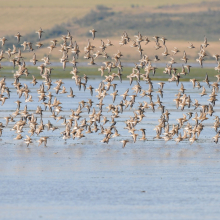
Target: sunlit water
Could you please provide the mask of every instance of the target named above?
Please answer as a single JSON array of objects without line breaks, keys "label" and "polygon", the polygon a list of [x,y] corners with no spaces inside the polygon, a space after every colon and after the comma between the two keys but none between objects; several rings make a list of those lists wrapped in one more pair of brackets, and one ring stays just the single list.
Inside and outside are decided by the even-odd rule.
[{"label": "sunlit water", "polygon": [[[126,109],[117,120],[116,126],[121,136],[110,140],[108,145],[100,142],[105,136],[97,133],[85,134],[86,138],[64,141],[60,133],[65,129],[61,120],[57,122],[49,117],[51,112],[44,112],[43,117],[44,124],[49,120],[60,129],[55,131],[46,131],[38,136],[32,136],[34,143],[27,147],[22,140],[18,141],[12,139],[17,136],[14,131],[10,131],[14,123],[10,122],[4,130],[1,138],[0,163],[0,219],[54,219],[110,219],[124,219],[128,220],[143,219],[220,219],[220,167],[219,163],[220,153],[220,147],[213,142],[212,137],[216,134],[213,128],[214,115],[219,115],[220,106],[218,101],[214,108],[215,112],[212,117],[208,116],[209,120],[202,122],[205,126],[197,142],[191,145],[187,140],[178,144],[173,140],[166,142],[162,140],[153,140],[156,134],[153,129],[158,123],[161,113],[159,109],[154,113],[149,109],[145,112],[146,117],[136,127],[140,139],[141,135],[140,128],[146,128],[146,136],[148,141],[138,141],[134,143],[123,122],[131,117],[139,102],[149,101],[149,97],[141,98],[139,94],[133,109]],[[75,110],[81,100],[87,101],[90,97],[94,102],[93,106],[98,110],[96,92],[91,96],[89,90],[79,91],[73,80],[64,80],[64,85],[69,93],[69,86],[73,88],[75,98],[66,98],[67,94],[58,94],[57,98],[62,102],[63,111],[59,114],[68,118],[71,113],[70,109]],[[180,87],[173,83],[166,82],[164,89],[164,96],[161,100],[170,113],[169,125],[177,124],[176,118],[183,116],[189,110],[195,112],[192,107],[183,111],[177,109],[173,100]],[[4,117],[14,112],[16,108],[15,102],[18,98],[16,91],[11,84],[12,80],[6,78],[6,85],[11,89],[11,97],[1,108],[0,122],[5,123]],[[34,102],[30,103],[25,103],[22,96],[21,110],[27,105],[30,112],[36,111],[36,105],[41,105],[42,101],[38,103],[38,95],[36,91],[41,81],[36,86],[32,86],[29,81],[22,79],[21,84],[25,83],[29,86]],[[200,97],[201,90],[193,89],[191,83],[184,82],[186,94],[191,96],[191,100],[198,99],[200,104],[208,104],[208,96]],[[134,94],[130,87],[128,81],[117,82],[117,93],[121,94],[130,88],[129,95]],[[107,112],[106,106],[112,102],[112,96],[108,95],[104,98],[103,115],[109,118],[111,114]],[[47,147],[41,146],[36,142],[40,136],[49,136]],[[155,92],[153,92],[153,102],[157,99],[157,90],[159,86],[157,82],[153,82]],[[87,83],[97,89],[100,80],[90,80]],[[129,143],[123,149],[120,140],[128,139]],[[88,119],[88,112],[83,108],[82,118]],[[123,97],[118,96],[114,104],[119,104]],[[148,85],[141,81],[142,89],[148,89]],[[25,127],[22,136],[26,135],[29,128]],[[206,85],[208,95],[211,91]],[[110,122],[103,126],[108,128]],[[111,88],[108,94],[113,93]],[[195,125],[191,119],[190,124]]]}]

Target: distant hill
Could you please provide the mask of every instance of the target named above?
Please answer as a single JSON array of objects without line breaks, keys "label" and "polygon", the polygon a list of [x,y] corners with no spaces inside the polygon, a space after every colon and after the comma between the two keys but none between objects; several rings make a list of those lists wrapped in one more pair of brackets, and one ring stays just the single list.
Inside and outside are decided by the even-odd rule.
[{"label": "distant hill", "polygon": [[40,0],[36,1],[22,0],[17,1],[13,0],[11,1],[1,1],[1,9],[0,18],[1,22],[0,31],[0,36],[10,34],[14,34],[18,31],[23,34],[29,33],[40,27],[44,29],[50,29],[56,25],[64,24],[73,19],[80,19],[89,14],[91,9],[95,9],[97,5],[101,5],[104,4],[104,7],[112,8],[112,11],[116,13],[134,15],[134,14],[151,13],[176,13],[200,12],[208,9],[215,10],[219,10],[219,0],[183,0],[185,1],[179,0],[139,0],[134,1],[132,0],[113,0],[109,1],[95,0],[91,1],[87,0],[76,1],[64,0],[61,1],[57,0],[46,0],[48,1]]},{"label": "distant hill", "polygon": [[[175,12],[181,9],[181,5],[161,6],[158,8],[164,8],[163,12],[155,12],[140,10],[140,13],[129,13],[126,11],[117,11],[103,5],[98,5],[83,16],[79,18],[74,17],[68,20],[67,22],[57,25],[45,30],[45,34],[43,34],[42,40],[59,37],[63,34],[66,34],[68,29],[76,39],[83,36],[88,37],[90,36],[89,29],[94,27],[98,32],[97,36],[98,38],[119,36],[124,30],[133,35],[138,33],[138,31],[147,36],[159,35],[160,36],[165,36],[171,40],[201,41],[205,34],[210,41],[218,41],[220,34],[219,24],[220,22],[220,10],[212,10],[211,8],[207,9],[208,6],[217,8],[220,7],[220,3],[216,2],[208,3],[204,2],[199,4],[206,6],[206,11],[190,12],[189,13],[183,12]],[[33,42],[38,42],[38,37],[34,30],[29,32],[30,33],[24,35],[22,39]],[[13,35],[6,35],[8,40],[5,47],[11,47],[16,41],[14,36],[20,28],[16,28]],[[167,13],[167,10],[171,10],[173,12]],[[197,4],[192,4],[192,8]],[[35,27],[36,31],[39,27]],[[191,4],[185,6],[189,7]],[[42,23],[41,27],[43,27]]]},{"label": "distant hill", "polygon": [[[110,38],[114,40],[114,44],[119,46],[118,42],[122,33],[126,31],[132,39],[134,35],[139,32],[144,36],[148,36],[151,41],[153,35],[163,36],[167,38],[171,48],[175,46],[184,48],[187,47],[187,41],[193,41],[196,45],[196,51],[190,54],[194,60],[197,55],[200,43],[206,35],[209,42],[216,41],[212,49],[217,54],[218,46],[220,35],[220,29],[218,28],[220,21],[220,2],[213,1],[209,2],[199,1],[186,1],[182,5],[177,1],[171,4],[171,1],[163,1],[163,4],[147,5],[141,0],[138,4],[127,1],[129,5],[121,4],[125,1],[120,2],[119,6],[114,7],[114,1],[110,4],[104,5],[98,4],[91,9],[84,11],[83,15],[78,16],[73,13],[67,21],[59,24],[55,24],[48,28],[44,28],[44,23],[38,26],[31,27],[30,31],[24,35],[20,29],[23,25],[13,28],[13,34],[5,35],[8,40],[2,49],[6,50],[15,44],[17,48],[22,46],[16,42],[15,34],[19,31],[23,36],[20,42],[27,41],[33,43],[33,48],[36,50],[35,43],[39,41],[37,34],[34,32],[42,26],[44,33],[41,40],[44,44],[43,48],[37,51],[42,55],[48,54],[47,48],[50,44],[50,40],[54,38],[60,41],[60,37],[67,34],[67,30],[70,31],[74,38],[82,49],[81,58],[83,57],[83,47],[87,40],[87,38],[91,38],[89,31],[92,27],[97,30],[96,43],[102,39]],[[134,56],[129,45],[126,50],[127,55],[126,59],[131,60],[139,54],[135,52]],[[153,48],[152,44],[147,47],[143,47],[144,53],[149,55],[154,54],[148,48]],[[61,21],[57,18],[68,8],[61,8],[59,15],[54,15],[53,21]],[[58,58],[60,54],[58,47],[53,51],[51,57]],[[50,10],[55,10],[60,4],[55,0],[54,5]],[[84,7],[77,2],[77,6],[80,10]],[[33,53],[26,53],[27,57],[31,57]],[[114,50],[109,49],[111,54],[116,52]],[[48,0],[44,7],[48,7]],[[40,16],[41,8],[38,8]],[[93,3],[100,3],[97,0]],[[39,5],[32,7],[40,7]],[[70,8],[74,5],[69,5]],[[27,25],[30,22],[26,21]],[[158,51],[159,55],[162,52]],[[182,45],[184,41],[186,44]]]}]

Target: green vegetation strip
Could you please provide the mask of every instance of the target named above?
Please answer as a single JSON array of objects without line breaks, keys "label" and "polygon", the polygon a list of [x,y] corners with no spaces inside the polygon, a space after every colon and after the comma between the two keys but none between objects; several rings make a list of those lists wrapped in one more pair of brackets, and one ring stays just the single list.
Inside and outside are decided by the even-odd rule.
[{"label": "green vegetation strip", "polygon": [[[219,73],[212,68],[191,68],[191,69],[190,73],[185,75],[181,75],[180,81],[188,81],[193,78],[195,78],[200,81],[205,79],[206,73],[208,74],[210,82],[211,81],[216,81],[216,79],[215,75],[219,75],[217,74]],[[91,67],[79,67],[78,69],[79,73],[78,74],[79,76],[83,76],[85,74],[89,77],[93,79],[97,78],[104,79],[105,79],[105,76],[109,75],[106,69],[105,73],[104,71],[104,75],[102,78],[100,71],[98,71],[99,66],[93,66]],[[71,79],[73,75],[71,74],[72,68],[68,67],[64,70],[60,67],[52,67],[53,69],[51,74],[51,78],[58,79],[67,79],[67,78]],[[150,76],[151,80],[156,80],[167,81],[171,76],[163,73],[164,69],[165,68],[158,68],[156,71],[154,77],[151,71]],[[17,70],[15,67],[15,71],[12,67],[3,67],[0,72],[0,77],[12,78]],[[22,76],[22,78],[31,79],[33,74],[37,79],[41,79],[42,78],[39,73],[40,71],[36,68],[38,67],[28,66],[28,70],[29,74],[26,78],[26,76]],[[125,67],[124,69],[123,67],[122,77],[124,80],[127,79],[127,76],[132,73],[132,67]],[[117,73],[117,69],[112,69],[112,73]],[[181,67],[180,69],[179,67],[177,72],[181,72]],[[143,68],[142,70],[141,68],[141,73],[145,73]]]}]

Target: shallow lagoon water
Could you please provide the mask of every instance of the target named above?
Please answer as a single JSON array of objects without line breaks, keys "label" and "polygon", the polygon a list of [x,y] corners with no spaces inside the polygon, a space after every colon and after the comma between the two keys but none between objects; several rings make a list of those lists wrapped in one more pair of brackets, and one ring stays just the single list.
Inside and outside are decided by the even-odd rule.
[{"label": "shallow lagoon water", "polygon": [[[44,124],[49,119],[54,126],[59,126],[59,130],[45,133],[50,136],[47,147],[39,146],[36,142],[40,137],[33,137],[34,143],[27,148],[23,142],[11,140],[16,136],[14,132],[9,131],[12,127],[11,121],[4,130],[1,138],[0,159],[0,219],[88,219],[164,219],[220,219],[220,167],[219,163],[220,153],[220,147],[211,141],[216,132],[212,127],[214,116],[202,123],[206,126],[200,136],[199,140],[191,145],[187,140],[178,144],[173,141],[166,142],[152,139],[156,135],[153,129],[162,111],[158,110],[154,113],[150,110],[146,110],[145,117],[141,123],[137,125],[137,129],[146,128],[147,142],[138,141],[134,144],[125,127],[124,121],[129,118],[134,109],[126,109],[121,118],[116,119],[118,130],[121,136],[110,141],[108,145],[100,142],[104,135],[88,134],[82,140],[69,140],[65,143],[59,133],[64,130],[61,119],[58,123],[49,117],[50,113],[44,113],[43,118]],[[95,104],[99,101],[95,98],[96,92],[91,98],[89,90],[79,92],[73,81],[64,80],[68,92],[71,85],[76,96],[73,100],[60,94],[56,97],[62,102],[63,110],[59,115],[71,115],[70,109],[77,109],[79,100],[92,98]],[[171,113],[170,118],[170,125],[177,123],[176,118],[181,116],[189,110],[177,110],[173,100],[177,91],[176,84],[165,82],[163,103]],[[6,122],[3,118],[16,109],[14,101],[18,99],[15,89],[11,86],[12,80],[7,79],[6,83],[12,92],[11,97],[0,109],[1,113],[0,122]],[[192,84],[184,82],[186,93],[191,95],[191,99],[197,98],[201,104],[207,104],[208,96],[199,97],[200,90],[192,88]],[[22,79],[21,82],[29,85],[34,101],[38,100],[36,90],[39,84],[35,87],[31,86],[30,82]],[[119,95],[130,87],[128,81],[118,82]],[[112,102],[112,96],[107,96],[104,100],[103,115],[110,116],[105,107]],[[97,88],[100,80],[89,80],[87,84]],[[34,111],[39,102],[28,103],[28,110]],[[124,149],[119,141],[125,138],[131,140]],[[220,106],[217,101],[214,115],[219,115]],[[137,98],[136,103],[145,101],[149,102],[149,98]],[[25,107],[24,97],[22,97],[21,111]],[[141,81],[141,86],[147,90],[148,85]],[[159,88],[159,84],[153,82],[155,91]],[[157,93],[153,92],[153,101],[156,101]],[[115,104],[120,103],[121,98],[117,97]],[[81,116],[88,117],[86,110]],[[211,91],[206,86],[208,94]],[[129,94],[134,93],[130,88]],[[108,93],[112,93],[112,88]]]}]

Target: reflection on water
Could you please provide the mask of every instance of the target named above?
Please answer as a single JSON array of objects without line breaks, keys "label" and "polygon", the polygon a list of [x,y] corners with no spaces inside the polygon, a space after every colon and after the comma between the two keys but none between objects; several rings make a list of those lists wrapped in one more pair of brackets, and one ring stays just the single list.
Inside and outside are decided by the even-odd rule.
[{"label": "reflection on water", "polygon": [[[46,132],[51,137],[48,141],[48,147],[38,146],[38,144],[32,144],[28,147],[21,141],[14,141],[15,133],[11,131],[12,122],[3,130],[0,151],[0,219],[62,219],[144,219],[219,219],[220,191],[219,159],[220,155],[220,147],[210,140],[216,134],[212,126],[214,117],[210,117],[207,121],[203,122],[205,126],[198,141],[191,145],[186,140],[178,144],[173,141],[166,142],[152,139],[155,135],[154,127],[157,123],[161,113],[158,109],[154,114],[151,110],[146,110],[146,116],[141,123],[137,125],[137,130],[144,127],[148,141],[138,141],[134,144],[130,135],[125,128],[124,121],[129,118],[133,110],[126,109],[121,118],[116,119],[118,131],[122,135],[110,141],[108,145],[100,142],[104,135],[88,134],[81,140],[69,140],[65,143],[59,134],[64,129],[61,125],[62,121],[57,122],[48,116],[51,114],[43,114],[43,120],[45,124],[49,119],[54,126],[59,126],[59,130]],[[80,100],[90,98],[97,104],[96,96],[90,97],[89,91],[78,91],[73,82],[65,80],[65,88],[73,87],[75,98],[69,99],[59,94],[57,99],[62,100],[63,111],[59,115],[71,115],[70,109],[76,109]],[[188,109],[183,111],[177,110],[173,100],[177,91],[177,85],[165,82],[163,103],[170,112],[170,124],[177,123],[176,118],[181,117]],[[15,101],[17,100],[16,92],[11,85],[11,81],[7,79],[6,82],[12,92],[11,97],[1,108],[0,122],[6,123],[3,118],[14,111],[16,107]],[[206,104],[208,97],[199,97],[199,89],[192,89],[191,83],[184,83],[186,93],[191,95],[191,99],[197,98],[201,104]],[[122,84],[118,83],[119,94],[123,93],[129,86],[129,82],[125,80]],[[103,115],[110,115],[105,107],[113,98],[107,95],[104,100]],[[27,80],[34,100],[38,100],[36,90]],[[34,111],[39,103],[34,102],[27,105],[29,110]],[[125,138],[129,139],[129,142],[124,149],[119,141]],[[98,87],[99,81],[88,81],[94,87]],[[217,102],[214,115],[219,115],[219,106]],[[141,86],[147,90],[148,86],[141,81]],[[135,108],[143,99],[137,98]],[[116,104],[120,103],[121,97],[116,97]],[[20,109],[24,109],[25,104],[24,99]],[[89,117],[85,111],[82,117]],[[152,98],[156,102],[156,92]],[[155,83],[154,90],[160,86]],[[34,141],[39,138],[33,137]],[[130,95],[134,92],[130,90]]]}]

